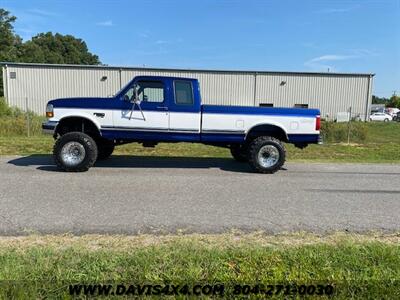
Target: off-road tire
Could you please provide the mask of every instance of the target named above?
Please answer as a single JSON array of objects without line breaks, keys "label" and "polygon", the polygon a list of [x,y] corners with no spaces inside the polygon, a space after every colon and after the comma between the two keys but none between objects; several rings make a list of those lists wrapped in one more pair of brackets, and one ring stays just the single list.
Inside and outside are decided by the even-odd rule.
[{"label": "off-road tire", "polygon": [[[68,172],[82,172],[86,171],[93,166],[96,161],[98,154],[97,146],[94,140],[88,135],[84,133],[80,132],[69,132],[59,137],[55,143],[53,150],[53,154],[56,165],[61,169]],[[61,152],[64,146],[70,142],[75,142],[83,146],[85,153],[84,159],[78,164],[73,166],[67,165],[64,161],[61,156]]]},{"label": "off-road tire", "polygon": [[97,160],[103,160],[109,158],[112,154],[115,148],[115,146],[113,143],[106,141],[98,141],[97,143],[98,153]]},{"label": "off-road tire", "polygon": [[[249,154],[248,152],[249,163],[253,170],[259,173],[268,173],[272,174],[279,170],[283,165],[285,161],[286,153],[285,148],[281,141],[273,137],[267,136],[260,136],[252,141],[249,146]],[[262,166],[259,161],[258,155],[260,150],[267,145],[271,145],[276,148],[279,154],[279,157],[277,161],[274,165],[267,167]]]},{"label": "off-road tire", "polygon": [[248,150],[246,145],[236,144],[235,145],[231,145],[230,150],[232,156],[236,161],[241,162],[248,162]]}]

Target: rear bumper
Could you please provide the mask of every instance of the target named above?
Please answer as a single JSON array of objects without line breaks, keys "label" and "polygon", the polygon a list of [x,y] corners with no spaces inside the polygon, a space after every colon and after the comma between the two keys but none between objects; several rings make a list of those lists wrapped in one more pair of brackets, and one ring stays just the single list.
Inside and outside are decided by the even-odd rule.
[{"label": "rear bumper", "polygon": [[42,132],[45,134],[49,134],[54,135],[55,130],[58,124],[58,122],[56,121],[49,121],[42,123]]}]

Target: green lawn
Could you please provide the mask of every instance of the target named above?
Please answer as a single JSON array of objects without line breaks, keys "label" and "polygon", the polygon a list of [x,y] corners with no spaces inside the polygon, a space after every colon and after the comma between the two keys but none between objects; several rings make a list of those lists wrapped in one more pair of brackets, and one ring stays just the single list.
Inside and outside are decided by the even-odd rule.
[{"label": "green lawn", "polygon": [[[327,162],[373,162],[396,163],[400,162],[400,123],[368,123],[368,134],[365,140],[361,142],[355,143],[351,141],[350,146],[345,143],[329,143],[322,145],[312,145],[302,150],[298,149],[291,145],[287,145],[287,161],[294,161]],[[138,144],[129,144],[117,147],[114,155],[130,155],[163,156],[208,157],[231,158],[229,150],[221,148],[196,144],[185,143],[169,144],[164,143],[159,145],[154,148],[144,148]],[[51,137],[37,134],[28,138],[20,135],[16,136],[0,136],[0,155],[18,155],[41,154],[47,154],[51,153],[54,141]]]},{"label": "green lawn", "polygon": [[[186,284],[207,283],[211,284],[222,283],[226,285],[239,284],[332,284],[337,298],[346,299],[353,297],[357,299],[376,298],[396,299],[400,298],[400,235],[356,235],[336,234],[321,237],[309,234],[301,234],[270,236],[259,233],[249,234],[232,233],[220,235],[142,236],[129,237],[125,236],[38,236],[7,238],[0,238],[0,298],[42,299],[47,298],[66,298],[68,291],[68,283],[90,283],[104,284],[108,283],[151,284],[174,283]],[[226,298],[232,297],[227,290]]]}]

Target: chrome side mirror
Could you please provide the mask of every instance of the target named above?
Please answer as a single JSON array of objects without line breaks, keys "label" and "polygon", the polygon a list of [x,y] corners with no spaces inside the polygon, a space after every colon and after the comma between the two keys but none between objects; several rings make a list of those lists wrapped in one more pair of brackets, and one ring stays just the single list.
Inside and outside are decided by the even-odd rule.
[{"label": "chrome side mirror", "polygon": [[139,90],[139,86],[136,84],[134,84],[133,89],[133,95],[131,101],[131,102],[138,103],[138,102],[140,103],[141,102],[138,95]]}]

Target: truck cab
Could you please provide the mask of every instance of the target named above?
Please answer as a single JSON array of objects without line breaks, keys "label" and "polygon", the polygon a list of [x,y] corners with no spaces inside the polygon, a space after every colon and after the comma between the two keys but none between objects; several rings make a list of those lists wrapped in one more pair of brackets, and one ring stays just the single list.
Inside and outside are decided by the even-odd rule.
[{"label": "truck cab", "polygon": [[105,125],[101,127],[103,137],[115,139],[116,138],[139,140],[174,141],[200,141],[201,121],[201,101],[198,81],[193,79],[183,78],[148,76],[139,76],[134,78],[131,82],[116,95],[114,100],[119,109],[114,109],[112,113],[113,121],[113,125]]}]

